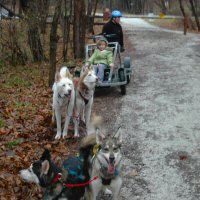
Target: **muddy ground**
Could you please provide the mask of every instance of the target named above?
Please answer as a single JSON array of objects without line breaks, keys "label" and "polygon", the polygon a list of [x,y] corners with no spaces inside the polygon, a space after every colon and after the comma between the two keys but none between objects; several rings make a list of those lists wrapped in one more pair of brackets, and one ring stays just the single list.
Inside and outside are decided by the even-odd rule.
[{"label": "muddy ground", "polygon": [[123,145],[122,149],[123,157],[123,176],[122,199],[127,200],[195,200],[200,199],[200,154],[200,76],[200,36],[197,34],[188,34],[185,36],[182,32],[172,31],[150,26],[141,20],[130,20],[123,19],[123,27],[125,35],[126,49],[125,55],[130,55],[132,59],[133,74],[130,83],[127,87],[127,95],[121,96],[119,88],[112,88],[97,90],[95,96],[94,111],[103,116],[108,131],[115,131],[118,126],[122,126],[123,134]]}]

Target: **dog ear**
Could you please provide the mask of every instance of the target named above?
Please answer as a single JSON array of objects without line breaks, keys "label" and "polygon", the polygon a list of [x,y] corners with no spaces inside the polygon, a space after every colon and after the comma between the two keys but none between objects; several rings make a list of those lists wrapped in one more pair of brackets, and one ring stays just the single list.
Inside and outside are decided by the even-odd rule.
[{"label": "dog ear", "polygon": [[97,128],[96,131],[96,143],[100,145],[101,145],[103,140],[105,137],[105,135],[101,132],[99,128]]},{"label": "dog ear", "polygon": [[41,175],[45,174],[45,176],[48,172],[50,167],[50,164],[48,160],[46,160],[42,162],[41,173]]},{"label": "dog ear", "polygon": [[45,149],[40,159],[40,160],[45,161],[46,160],[50,161],[51,159],[50,151],[47,149]]},{"label": "dog ear", "polygon": [[66,75],[65,76],[70,79],[74,78],[73,77],[69,70],[68,69],[67,67],[66,70]]},{"label": "dog ear", "polygon": [[59,82],[59,81],[61,78],[60,72],[57,71],[55,75],[55,82]]},{"label": "dog ear", "polygon": [[121,127],[119,127],[117,131],[114,135],[114,139],[115,137],[119,144],[123,143],[122,142],[122,138]]}]

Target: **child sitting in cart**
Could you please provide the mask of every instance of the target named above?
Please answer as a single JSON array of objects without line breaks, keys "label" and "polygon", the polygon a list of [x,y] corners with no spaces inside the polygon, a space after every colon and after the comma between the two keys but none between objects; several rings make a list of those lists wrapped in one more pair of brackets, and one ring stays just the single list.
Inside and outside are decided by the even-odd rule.
[{"label": "child sitting in cart", "polygon": [[109,66],[111,69],[112,70],[114,69],[113,58],[113,52],[112,48],[108,47],[108,41],[106,40],[107,39],[103,37],[99,39],[97,43],[97,47],[92,55],[89,59],[85,66],[87,67],[92,64],[94,67],[96,74],[101,82],[103,82],[104,78],[104,69]]}]

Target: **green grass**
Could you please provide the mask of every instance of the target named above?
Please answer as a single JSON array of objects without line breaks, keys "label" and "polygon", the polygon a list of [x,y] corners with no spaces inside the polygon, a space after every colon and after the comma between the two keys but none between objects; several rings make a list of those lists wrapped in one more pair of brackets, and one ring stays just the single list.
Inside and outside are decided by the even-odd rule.
[{"label": "green grass", "polygon": [[31,114],[35,114],[36,110],[35,106],[34,108],[31,102],[22,102],[16,101],[15,104],[15,108],[17,112],[18,110],[18,112],[22,111],[26,112],[27,111],[33,113]]},{"label": "green grass", "polygon": [[11,148],[15,146],[19,145],[24,142],[24,139],[23,138],[19,138],[21,139],[17,139],[9,142],[5,145],[9,148]]},{"label": "green grass", "polygon": [[22,86],[27,87],[31,86],[31,82],[30,81],[23,78],[18,75],[16,75],[9,77],[6,81],[7,85],[12,86]]}]

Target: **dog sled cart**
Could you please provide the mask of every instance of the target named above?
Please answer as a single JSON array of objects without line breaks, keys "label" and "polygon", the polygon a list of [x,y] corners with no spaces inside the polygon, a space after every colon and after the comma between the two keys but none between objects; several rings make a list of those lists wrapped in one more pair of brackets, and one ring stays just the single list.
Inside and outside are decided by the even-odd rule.
[{"label": "dog sled cart", "polygon": [[[119,86],[121,91],[121,94],[124,95],[126,94],[126,86],[130,81],[131,76],[132,72],[131,67],[131,58],[129,57],[125,57],[122,63],[120,52],[120,46],[118,42],[109,42],[108,45],[109,47],[113,48],[113,62],[115,66],[114,70],[111,70],[109,66],[104,70],[104,80],[100,83],[99,83],[97,87],[115,87]],[[91,56],[97,46],[95,43],[91,44],[86,44],[85,51],[86,63]],[[108,39],[110,37],[115,37],[115,34],[111,34],[107,35],[98,35],[86,37],[89,39],[93,39],[94,42],[100,38],[103,36],[104,37]]]}]

